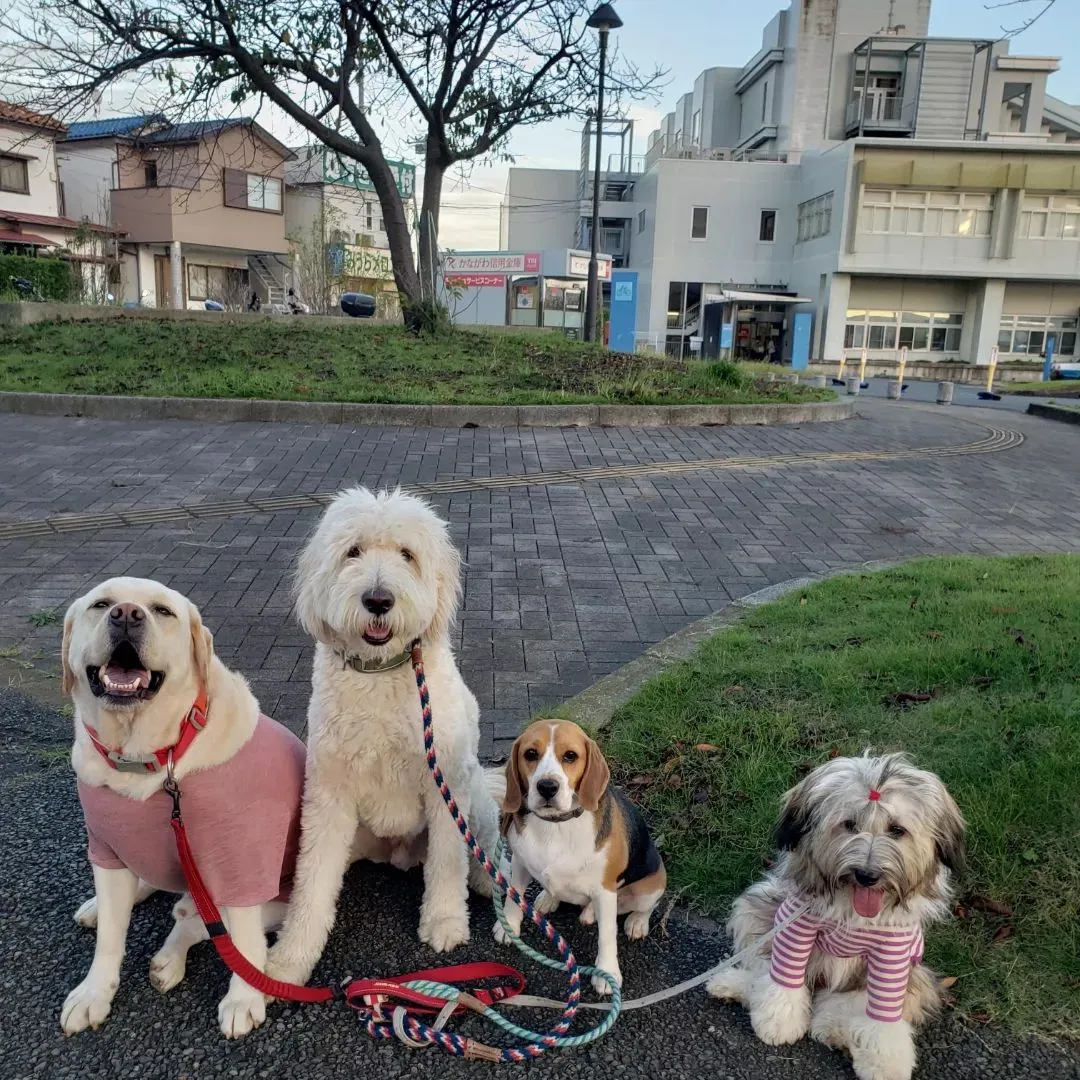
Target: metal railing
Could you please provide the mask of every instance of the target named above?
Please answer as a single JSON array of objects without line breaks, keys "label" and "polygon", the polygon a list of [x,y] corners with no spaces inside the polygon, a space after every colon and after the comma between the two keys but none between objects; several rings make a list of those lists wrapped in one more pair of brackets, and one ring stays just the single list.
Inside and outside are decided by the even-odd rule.
[{"label": "metal railing", "polygon": [[897,93],[867,93],[861,90],[855,90],[853,96],[846,109],[845,122],[849,129],[860,124],[885,124],[891,126],[903,126],[907,121],[901,95]]}]

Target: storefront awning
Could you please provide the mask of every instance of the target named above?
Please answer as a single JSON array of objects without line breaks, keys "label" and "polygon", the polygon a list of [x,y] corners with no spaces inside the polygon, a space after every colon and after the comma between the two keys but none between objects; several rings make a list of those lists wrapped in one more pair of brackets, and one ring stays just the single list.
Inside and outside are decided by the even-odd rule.
[{"label": "storefront awning", "polygon": [[777,303],[788,304],[811,303],[812,299],[782,294],[734,290],[723,290],[718,294],[709,294],[704,297],[703,303],[735,302],[746,303]]}]

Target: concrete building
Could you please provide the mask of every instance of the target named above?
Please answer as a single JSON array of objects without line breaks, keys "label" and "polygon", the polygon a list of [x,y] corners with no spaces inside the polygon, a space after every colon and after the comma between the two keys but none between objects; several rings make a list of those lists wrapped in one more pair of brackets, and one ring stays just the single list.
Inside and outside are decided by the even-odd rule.
[{"label": "concrete building", "polygon": [[[760,50],[741,68],[711,68],[701,73],[636,156],[629,122],[605,122],[600,248],[637,275],[638,341],[680,355],[730,350],[735,356],[791,356],[794,313],[813,313],[810,358],[837,362],[846,349],[869,348],[871,359],[891,359],[902,346],[916,359],[987,363],[995,345],[1002,360],[1037,359],[1054,333],[1060,359],[1080,358],[1080,110],[1047,94],[1047,77],[1059,68],[1057,58],[1010,55],[1007,42],[929,38],[930,0],[796,0],[765,26]],[[511,169],[500,223],[504,245],[518,251],[550,246],[559,239],[587,248],[594,132],[586,130],[580,170]]]},{"label": "concrete building", "polygon": [[284,227],[284,166],[291,152],[252,120],[241,118],[173,124],[156,115],[74,123],[57,146],[65,197],[92,221],[105,223],[122,235],[122,301],[143,306],[203,308],[208,299],[235,308],[244,308],[253,293],[273,309],[285,310],[286,291],[291,285],[291,258]]},{"label": "concrete building", "polygon": [[[363,167],[344,159],[322,145],[296,148],[286,166],[285,213],[286,236],[292,248],[297,289],[314,311],[335,311],[342,292],[356,291],[375,296],[380,317],[395,317],[399,312],[399,301],[380,201]],[[401,161],[389,161],[412,228],[415,223],[415,165]]]}]

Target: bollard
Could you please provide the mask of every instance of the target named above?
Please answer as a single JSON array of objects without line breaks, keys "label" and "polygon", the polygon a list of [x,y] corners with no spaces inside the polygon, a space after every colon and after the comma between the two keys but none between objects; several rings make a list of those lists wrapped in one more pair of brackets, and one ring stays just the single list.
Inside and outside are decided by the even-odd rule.
[{"label": "bollard", "polygon": [[826,385],[826,376],[822,375],[811,376],[811,385],[816,388],[824,388]]},{"label": "bollard", "polygon": [[888,399],[893,400],[900,400],[902,383],[899,381],[890,381],[887,388],[888,394]]},{"label": "bollard", "polygon": [[855,396],[859,394],[860,390],[860,384],[856,377],[849,376],[846,382],[846,391],[848,396]]},{"label": "bollard", "polygon": [[954,391],[954,383],[951,381],[941,381],[938,386],[937,401],[938,405],[951,405],[953,401]]}]

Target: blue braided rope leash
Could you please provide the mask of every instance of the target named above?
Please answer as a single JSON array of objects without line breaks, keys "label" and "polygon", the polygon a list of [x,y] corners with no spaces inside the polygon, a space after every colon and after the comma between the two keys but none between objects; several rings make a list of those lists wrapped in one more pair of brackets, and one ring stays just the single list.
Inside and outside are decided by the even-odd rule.
[{"label": "blue braided rope leash", "polygon": [[[473,858],[483,867],[494,883],[493,897],[502,925],[507,926],[499,900],[504,896],[514,902],[558,952],[559,961],[553,961],[524,944],[515,933],[510,935],[520,950],[547,967],[565,970],[570,983],[566,1003],[558,1022],[547,1033],[538,1033],[512,1023],[491,1007],[472,1001],[455,986],[419,980],[404,985],[450,1002],[465,1004],[510,1034],[529,1041],[522,1047],[493,1048],[426,1024],[401,1010],[395,1010],[394,1026],[380,1024],[370,1017],[367,1023],[369,1034],[379,1039],[406,1035],[414,1045],[438,1045],[454,1056],[480,1057],[492,1061],[520,1063],[541,1056],[550,1050],[585,1045],[603,1036],[616,1021],[621,1007],[621,992],[613,977],[600,969],[579,965],[567,941],[545,917],[507,880],[500,868],[503,844],[498,846],[494,863],[478,842],[447,784],[437,760],[430,696],[425,677],[420,641],[415,641],[411,649],[411,659],[422,710],[425,753],[429,771]],[[609,1012],[601,1023],[583,1034],[571,1036],[567,1033],[581,1005],[581,974],[597,975],[607,981],[613,994]]]}]

